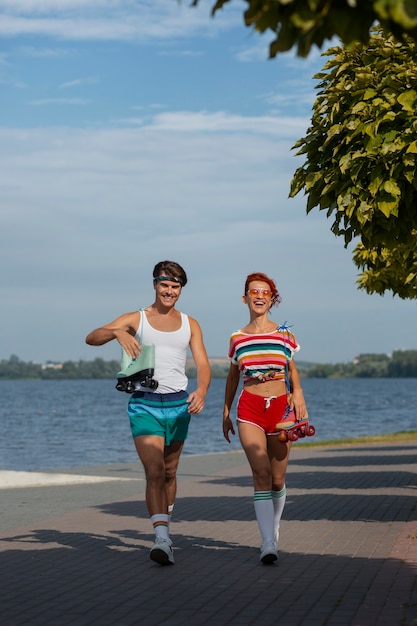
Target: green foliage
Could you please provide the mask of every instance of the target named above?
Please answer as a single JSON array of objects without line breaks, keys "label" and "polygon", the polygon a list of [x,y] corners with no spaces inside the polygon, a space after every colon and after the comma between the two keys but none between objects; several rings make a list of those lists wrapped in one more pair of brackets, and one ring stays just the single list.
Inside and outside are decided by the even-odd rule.
[{"label": "green foliage", "polygon": [[417,377],[417,351],[411,350],[405,350],[401,351],[395,351],[392,356],[392,358],[388,365],[388,375],[391,377]]},{"label": "green foliage", "polygon": [[[274,57],[278,54],[296,47],[298,56],[307,57],[313,45],[321,48],[324,42],[337,36],[346,46],[356,42],[368,43],[370,30],[375,22],[379,22],[386,33],[391,33],[399,38],[405,33],[417,39],[417,0],[245,0],[247,7],[244,13],[245,25],[261,33],[268,32],[274,33],[275,37],[270,46],[270,58]],[[216,0],[211,11],[213,15],[232,0]],[[193,0],[192,5],[197,5],[200,0]]]},{"label": "green foliage", "polygon": [[[116,375],[120,368],[120,361],[116,360],[105,361],[101,358],[97,358],[92,361],[87,361],[81,360],[77,362],[67,361],[60,363],[47,362],[46,364],[42,364],[22,361],[16,355],[12,355],[8,360],[0,360],[0,380],[23,379],[43,379],[47,380],[56,379],[60,380],[69,379],[112,379],[116,380]],[[213,378],[226,378],[229,368],[229,361],[225,358],[223,362],[213,362],[211,365]],[[196,368],[191,361],[187,364],[186,373],[189,378],[196,378]]]},{"label": "green foliage", "polygon": [[339,363],[334,365],[328,364],[326,365],[318,364],[308,369],[305,373],[306,377],[312,378],[404,378],[417,377],[417,350],[406,350],[402,351],[398,350],[393,352],[392,356],[381,354],[367,354],[361,355],[356,359],[354,363]]},{"label": "green foliage", "polygon": [[43,379],[47,380],[54,379],[115,379],[116,375],[120,368],[120,362],[114,360],[108,361],[98,358],[92,361],[85,361],[81,360],[77,362],[67,361],[61,364],[50,363],[42,364],[21,361],[17,356],[12,355],[8,360],[0,360],[0,380],[23,379]]},{"label": "green foliage", "polygon": [[[225,360],[225,363],[211,363],[211,372],[212,378],[226,378],[229,371],[230,365],[228,360]],[[186,370],[187,376],[190,378],[197,378],[197,371],[195,365],[189,365]]]},{"label": "green foliage", "polygon": [[26,379],[39,377],[38,373],[41,366],[36,367],[31,363],[24,363],[15,355],[11,355],[8,361],[2,360],[0,362],[0,379],[26,378]]},{"label": "green foliage", "polygon": [[290,198],[304,189],[307,199],[307,213],[317,206],[334,219],[331,229],[337,236],[343,236],[346,247],[355,237],[360,239],[352,258],[359,269],[364,270],[358,281],[359,287],[370,293],[384,293],[387,289],[402,298],[413,298],[417,297],[417,92],[417,43],[408,36],[400,42],[391,37],[384,37],[380,31],[374,31],[368,46],[357,44],[349,48],[334,47],[324,53],[329,59],[317,76],[319,93],[314,105],[311,125],[305,137],[297,141],[294,147],[299,155],[305,155],[306,163],[296,170],[291,185]]},{"label": "green foliage", "polygon": [[[417,377],[417,350],[398,350],[390,357],[384,354],[362,354],[355,362],[332,364],[313,364],[301,361],[296,363],[301,377],[313,378],[380,377]],[[61,364],[49,363],[43,365],[30,362],[21,361],[17,356],[13,355],[7,360],[0,360],[0,380],[27,379],[63,380],[68,379],[111,379],[115,381],[117,371],[119,371],[120,362],[115,360],[107,361],[97,357],[94,361],[85,361],[81,360],[77,362],[67,361]],[[226,378],[229,370],[229,365],[227,359],[223,362],[215,362],[211,364],[213,378]],[[194,365],[188,364],[186,372],[189,378],[195,378],[196,372]]]},{"label": "green foliage", "polygon": [[408,243],[404,244],[400,242],[397,246],[390,249],[385,248],[366,250],[362,243],[358,244],[354,250],[353,259],[356,265],[364,270],[357,281],[360,288],[370,293],[377,293],[381,295],[395,286],[395,293],[402,298],[417,298],[417,231],[412,231],[413,236]]},{"label": "green foliage", "polygon": [[335,373],[335,367],[330,364],[316,364],[308,369],[305,373],[306,378],[325,378],[332,377]]}]

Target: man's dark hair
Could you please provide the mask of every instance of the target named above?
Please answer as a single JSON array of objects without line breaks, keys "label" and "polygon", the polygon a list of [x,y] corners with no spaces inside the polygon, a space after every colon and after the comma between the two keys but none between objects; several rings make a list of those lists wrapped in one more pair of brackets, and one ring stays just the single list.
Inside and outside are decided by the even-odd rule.
[{"label": "man's dark hair", "polygon": [[178,263],[166,260],[156,264],[153,271],[153,278],[156,279],[162,276],[166,276],[169,278],[171,277],[181,284],[182,287],[187,284],[187,276],[185,271]]}]

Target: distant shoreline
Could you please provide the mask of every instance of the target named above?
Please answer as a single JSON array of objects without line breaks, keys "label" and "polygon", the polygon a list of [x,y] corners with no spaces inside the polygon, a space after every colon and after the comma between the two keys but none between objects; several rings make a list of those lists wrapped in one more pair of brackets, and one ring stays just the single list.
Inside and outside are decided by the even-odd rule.
[{"label": "distant shoreline", "polygon": [[[351,362],[347,363],[329,364],[311,363],[306,361],[297,360],[297,368],[301,378],[320,379],[387,378],[417,378],[417,351],[396,351],[392,356],[384,355],[361,355]],[[24,362],[14,355],[7,360],[0,360],[0,380],[72,380],[115,379],[120,368],[120,360],[105,360],[99,357],[92,360],[66,361],[61,362],[49,361],[44,363]],[[211,366],[212,378],[227,378],[230,360],[226,357],[208,357]],[[188,357],[186,361],[186,373],[189,379],[196,379],[196,368],[192,358]]]}]

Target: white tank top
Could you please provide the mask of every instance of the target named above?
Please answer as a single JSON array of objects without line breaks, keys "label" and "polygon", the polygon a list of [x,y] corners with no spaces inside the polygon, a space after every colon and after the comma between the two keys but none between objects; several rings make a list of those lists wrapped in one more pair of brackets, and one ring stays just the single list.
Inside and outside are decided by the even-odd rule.
[{"label": "white tank top", "polygon": [[[154,377],[158,382],[158,386],[155,392],[161,394],[182,391],[187,389],[188,379],[185,373],[185,367],[187,355],[191,337],[191,331],[188,316],[181,312],[181,327],[176,331],[168,332],[156,330],[149,323],[145,311],[140,311],[141,319],[138,330],[136,334],[136,339],[145,345],[155,345],[155,372]],[[144,387],[138,386],[138,390],[149,392],[153,390]]]}]

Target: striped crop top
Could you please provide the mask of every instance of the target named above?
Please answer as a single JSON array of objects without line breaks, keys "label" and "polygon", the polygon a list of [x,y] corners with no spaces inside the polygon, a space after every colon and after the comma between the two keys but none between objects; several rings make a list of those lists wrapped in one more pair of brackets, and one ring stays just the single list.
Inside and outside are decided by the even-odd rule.
[{"label": "striped crop top", "polygon": [[266,334],[247,334],[239,330],[231,334],[228,355],[232,363],[238,366],[243,375],[243,383],[255,378],[262,382],[270,380],[278,380],[285,381],[285,370],[286,360],[291,361],[295,353],[300,350],[300,346],[293,334],[284,323],[274,331]]}]

